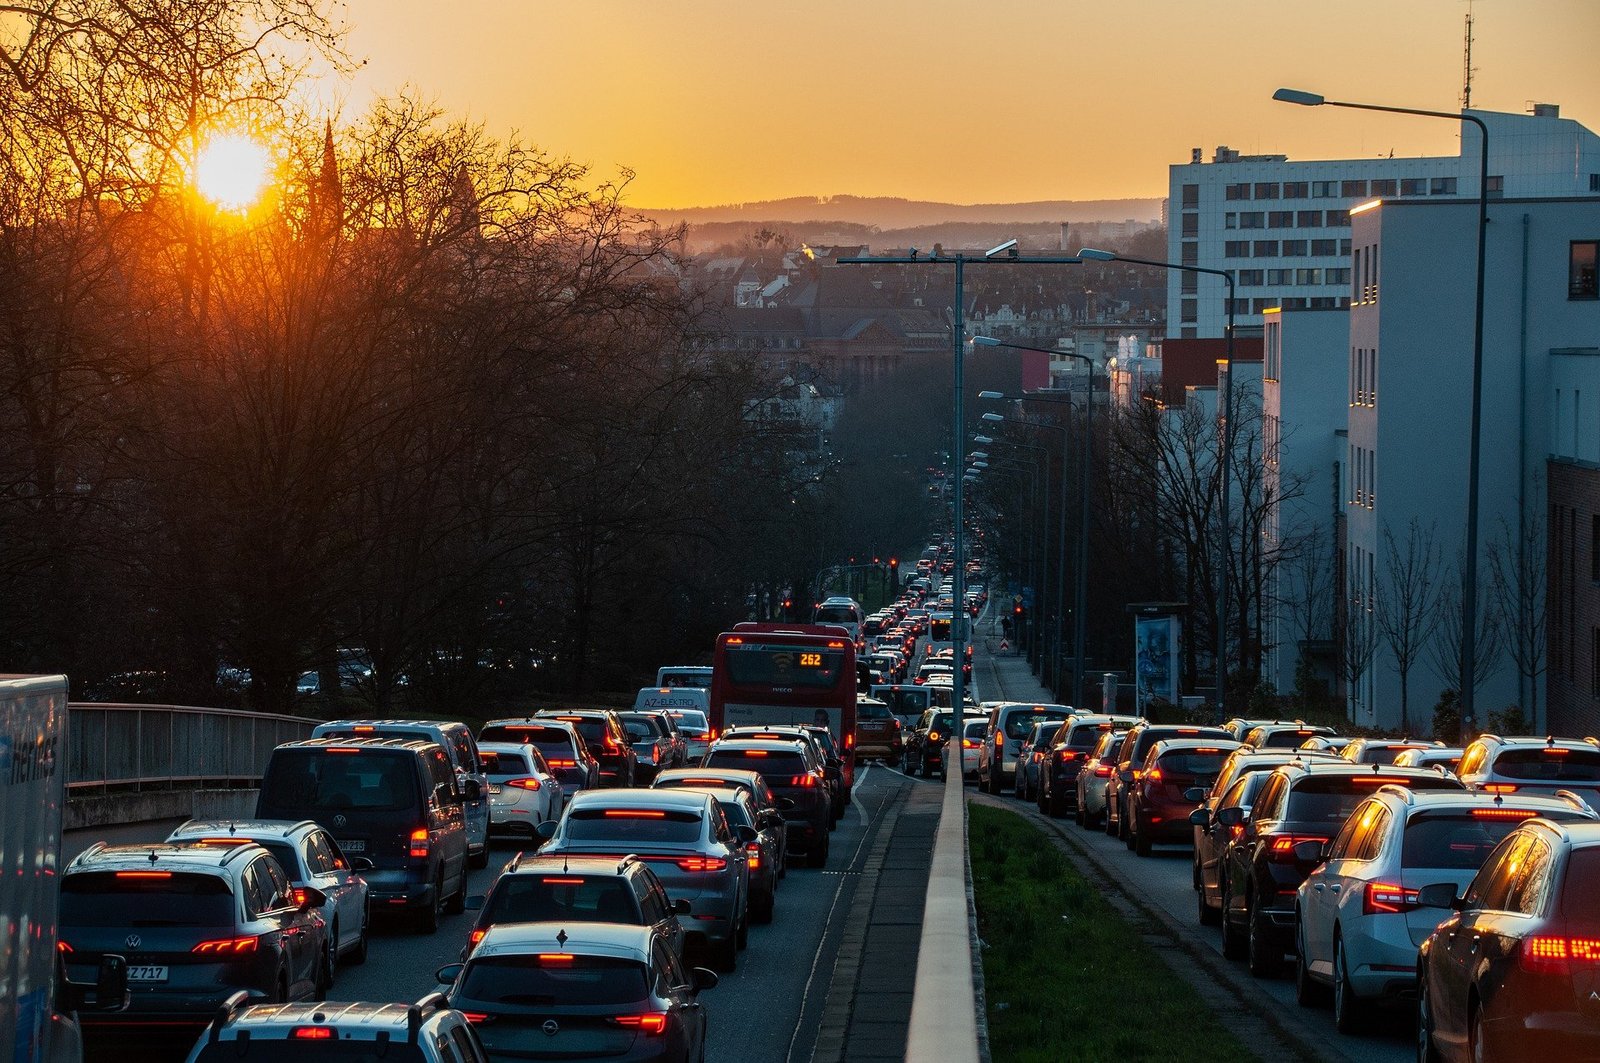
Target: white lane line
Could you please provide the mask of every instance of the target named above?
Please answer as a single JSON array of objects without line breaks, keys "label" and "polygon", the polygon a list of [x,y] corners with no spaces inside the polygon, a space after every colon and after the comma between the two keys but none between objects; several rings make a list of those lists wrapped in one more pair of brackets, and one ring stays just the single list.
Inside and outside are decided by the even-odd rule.
[{"label": "white lane line", "polygon": [[859,813],[864,827],[868,824],[868,815],[865,806],[860,802],[858,789],[865,781],[874,765],[868,764],[863,769],[860,775],[853,783],[851,794],[851,803]]}]

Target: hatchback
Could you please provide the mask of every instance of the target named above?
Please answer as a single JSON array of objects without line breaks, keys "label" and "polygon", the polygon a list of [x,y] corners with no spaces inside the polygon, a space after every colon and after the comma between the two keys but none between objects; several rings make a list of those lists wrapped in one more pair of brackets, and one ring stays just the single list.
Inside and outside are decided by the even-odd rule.
[{"label": "hatchback", "polygon": [[1415,985],[1417,950],[1438,923],[1438,910],[1419,907],[1416,900],[1420,886],[1447,881],[1457,891],[1468,883],[1498,842],[1524,821],[1539,816],[1558,822],[1600,819],[1578,797],[1504,797],[1476,792],[1414,792],[1399,786],[1384,786],[1356,807],[1336,837],[1320,849],[1322,861],[1299,887],[1295,939],[1297,997],[1303,1005],[1318,1002],[1324,985],[1331,985],[1336,1027],[1348,1034],[1367,1028],[1374,1003],[1396,1003]]},{"label": "hatchback", "polygon": [[1498,844],[1459,898],[1452,883],[1429,884],[1418,890],[1417,902],[1447,916],[1421,945],[1417,980],[1419,1060],[1518,1059],[1567,1060],[1600,1056],[1600,1017],[1595,1010],[1600,978],[1600,823],[1556,823],[1536,818],[1525,822]]},{"label": "hatchback", "polygon": [[560,781],[537,747],[527,743],[487,742],[479,745],[480,756],[489,785],[491,808],[491,833],[532,838],[539,823],[559,818],[564,805],[564,795]]},{"label": "hatchback", "polygon": [[126,959],[128,1003],[124,1010],[80,1012],[85,1035],[147,1025],[202,1024],[240,990],[248,1002],[280,1002],[325,996],[332,976],[332,951],[320,911],[327,898],[314,887],[293,887],[282,868],[266,849],[254,844],[165,843],[111,846],[97,842],[73,860],[61,874],[58,945],[69,981],[94,982],[103,954],[122,954]]},{"label": "hatchback", "polygon": [[901,721],[892,713],[888,704],[872,697],[859,697],[857,701],[857,720],[855,736],[855,750],[858,757],[898,758],[901,754],[903,745]]},{"label": "hatchback", "polygon": [[707,1011],[694,1000],[700,991],[717,985],[717,976],[708,970],[688,968],[661,935],[649,927],[602,923],[511,923],[491,929],[464,963],[446,965],[435,972],[439,982],[449,984],[448,1001],[472,1021],[491,1060],[610,1059],[626,1063],[698,1063],[705,1051]]},{"label": "hatchback", "polygon": [[564,800],[569,801],[577,792],[598,788],[600,784],[599,764],[589,751],[588,745],[576,727],[565,721],[529,718],[490,720],[481,730],[478,737],[479,742],[507,742],[531,744],[537,748],[560,782]]},{"label": "hatchback", "polygon": [[1236,743],[1211,739],[1168,739],[1152,746],[1129,792],[1129,847],[1141,856],[1149,856],[1155,843],[1191,843],[1193,828],[1189,817],[1198,803],[1192,791],[1205,791],[1214,783],[1227,756],[1240,746]]},{"label": "hatchback", "polygon": [[709,793],[695,790],[620,790],[592,791],[575,797],[558,824],[544,824],[539,832],[550,840],[539,851],[545,855],[637,855],[649,863],[672,897],[689,901],[691,909],[686,927],[691,941],[708,946],[716,964],[726,971],[735,968],[737,950],[745,944],[749,926],[747,845],[757,839],[757,832],[748,826],[733,827]]},{"label": "hatchback", "polygon": [[905,747],[903,770],[908,774],[929,777],[935,769],[942,770],[944,750],[954,725],[952,711],[929,708],[923,711],[913,729]]},{"label": "hatchback", "polygon": [[463,959],[496,924],[542,921],[566,922],[613,922],[655,927],[681,956],[686,933],[678,917],[690,913],[689,901],[670,899],[666,889],[647,862],[637,857],[549,856],[520,853],[505,865],[484,896],[469,899],[468,905],[480,911],[461,954]]},{"label": "hatchback", "polygon": [[1119,748],[1116,768],[1107,781],[1106,798],[1106,832],[1126,841],[1130,839],[1130,820],[1129,813],[1133,788],[1140,782],[1144,761],[1152,747],[1159,742],[1174,739],[1192,739],[1205,740],[1218,745],[1232,741],[1227,731],[1221,728],[1155,723],[1145,720],[1130,729],[1127,741]]}]

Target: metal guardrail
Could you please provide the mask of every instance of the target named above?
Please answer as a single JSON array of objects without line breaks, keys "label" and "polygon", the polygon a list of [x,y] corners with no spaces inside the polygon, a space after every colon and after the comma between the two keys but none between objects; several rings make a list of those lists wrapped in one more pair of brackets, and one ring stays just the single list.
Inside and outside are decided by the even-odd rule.
[{"label": "metal guardrail", "polygon": [[202,707],[107,703],[70,703],[68,707],[67,779],[70,791],[80,794],[98,788],[167,788],[178,784],[257,785],[272,750],[280,743],[307,738],[318,720],[291,716]]}]

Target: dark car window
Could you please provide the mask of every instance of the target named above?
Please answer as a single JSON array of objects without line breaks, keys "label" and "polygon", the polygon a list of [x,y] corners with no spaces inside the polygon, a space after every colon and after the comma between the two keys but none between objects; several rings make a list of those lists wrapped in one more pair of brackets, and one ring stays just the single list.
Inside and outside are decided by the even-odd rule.
[{"label": "dark car window", "polygon": [[1065,739],[1066,744],[1072,749],[1090,749],[1097,743],[1106,730],[1103,724],[1081,724],[1073,724]]},{"label": "dark car window", "polygon": [[857,720],[882,720],[890,718],[891,714],[887,705],[874,701],[863,699],[858,701],[857,708]]},{"label": "dark car window", "polygon": [[283,749],[276,753],[264,783],[263,805],[300,811],[391,810],[409,807],[416,802],[416,780],[414,754],[405,749],[392,752],[363,749],[343,750],[336,747],[323,749]]},{"label": "dark car window", "polygon": [[584,922],[614,922],[634,924],[640,922],[640,914],[627,882],[614,876],[585,876],[565,874],[511,874],[503,877],[493,890],[486,904],[483,922],[494,923],[573,920]]},{"label": "dark car window", "polygon": [[480,736],[481,741],[511,742],[532,745],[549,758],[571,761],[576,757],[572,735],[563,728],[534,724],[501,724],[486,726]]},{"label": "dark car window", "polygon": [[643,963],[627,959],[551,953],[563,958],[542,959],[537,955],[490,956],[468,962],[456,996],[475,1002],[540,1006],[583,1006],[639,1003],[648,994],[647,969]]},{"label": "dark car window", "polygon": [[292,877],[302,877],[301,863],[293,846],[287,842],[266,840],[257,842],[271,854],[282,868]]},{"label": "dark car window", "polygon": [[[1481,867],[1496,845],[1524,820],[1533,816],[1532,812],[1523,813],[1496,808],[1417,814],[1406,823],[1402,851],[1402,867],[1475,870]],[[1540,816],[1559,821],[1576,821],[1587,818],[1574,811],[1569,813],[1541,810]]]},{"label": "dark car window", "polygon": [[1600,880],[1600,848],[1582,848],[1573,850],[1567,862],[1561,896],[1561,912],[1573,933],[1592,937],[1600,927],[1600,891],[1594,888],[1595,882]]},{"label": "dark car window", "polygon": [[520,753],[483,751],[480,755],[484,774],[497,782],[502,777],[526,774],[529,770],[528,758]]},{"label": "dark car window", "polygon": [[1259,743],[1261,748],[1278,749],[1290,749],[1298,747],[1308,739],[1323,732],[1310,729],[1294,729],[1267,733],[1263,742]]},{"label": "dark car window", "polygon": [[234,897],[227,882],[220,876],[174,872],[164,878],[132,877],[108,871],[74,873],[62,880],[59,920],[62,925],[80,927],[233,927],[236,921]]},{"label": "dark car window", "polygon": [[755,827],[753,808],[747,801],[734,800],[730,801],[724,801],[718,800],[718,804],[731,827],[746,826]]},{"label": "dark car window", "polygon": [[1363,747],[1356,762],[1369,764],[1392,765],[1399,756],[1409,750],[1423,747],[1400,745],[1375,744]]},{"label": "dark car window", "polygon": [[1026,737],[1034,724],[1045,721],[1060,721],[1066,719],[1066,714],[1059,712],[1032,712],[1020,711],[1008,714],[1004,726],[1006,737],[1010,739],[1021,739]]},{"label": "dark car window", "polygon": [[637,740],[648,740],[668,733],[662,717],[650,714],[622,714],[620,719],[629,736]]},{"label": "dark car window", "polygon": [[1223,751],[1207,752],[1197,750],[1167,751],[1160,756],[1157,765],[1163,773],[1200,777],[1215,777],[1227,755]]},{"label": "dark car window", "polygon": [[1322,776],[1311,775],[1301,778],[1290,792],[1284,818],[1295,821],[1341,824],[1354,808],[1380,784],[1397,784],[1418,790],[1441,789],[1460,789],[1455,781],[1441,776],[1435,778],[1330,775]]},{"label": "dark car window", "polygon": [[616,841],[624,843],[684,843],[696,841],[701,837],[701,814],[693,811],[583,808],[570,810],[565,821],[564,836],[567,841]]},{"label": "dark car window", "polygon": [[1492,769],[1495,774],[1507,779],[1537,782],[1600,782],[1600,749],[1589,750],[1538,747],[1527,749],[1507,749],[1494,760]]},{"label": "dark car window", "polygon": [[564,722],[570,723],[590,746],[598,745],[603,746],[606,737],[611,734],[609,720],[603,718],[589,717],[563,717]]},{"label": "dark car window", "polygon": [[740,749],[719,749],[713,751],[706,760],[706,766],[755,770],[767,778],[786,778],[804,774],[808,769],[805,759],[798,752]]}]

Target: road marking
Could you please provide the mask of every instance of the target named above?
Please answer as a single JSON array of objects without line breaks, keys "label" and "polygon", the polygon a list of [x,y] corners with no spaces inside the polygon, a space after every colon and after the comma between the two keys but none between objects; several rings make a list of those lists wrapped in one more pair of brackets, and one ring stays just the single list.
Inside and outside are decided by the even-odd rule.
[{"label": "road marking", "polygon": [[864,828],[868,823],[868,818],[866,808],[860,801],[857,787],[865,782],[872,769],[873,765],[869,764],[863,769],[859,778],[852,783],[851,802],[861,816]]}]

